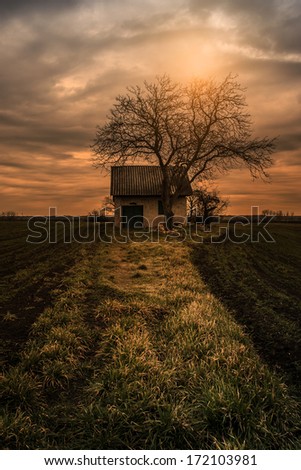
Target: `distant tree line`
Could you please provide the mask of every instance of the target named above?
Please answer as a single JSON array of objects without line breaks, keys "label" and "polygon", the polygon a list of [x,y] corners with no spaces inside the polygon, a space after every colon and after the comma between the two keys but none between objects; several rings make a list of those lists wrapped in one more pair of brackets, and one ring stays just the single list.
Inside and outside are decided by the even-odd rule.
[{"label": "distant tree line", "polygon": [[10,220],[16,218],[18,215],[18,213],[14,211],[3,211],[0,213],[0,217],[4,219],[5,220]]},{"label": "distant tree line", "polygon": [[262,209],[262,215],[270,216],[283,217],[292,217],[294,216],[294,212],[293,211],[289,212],[289,211],[284,212],[281,210],[276,211],[268,209],[264,209],[263,211]]}]

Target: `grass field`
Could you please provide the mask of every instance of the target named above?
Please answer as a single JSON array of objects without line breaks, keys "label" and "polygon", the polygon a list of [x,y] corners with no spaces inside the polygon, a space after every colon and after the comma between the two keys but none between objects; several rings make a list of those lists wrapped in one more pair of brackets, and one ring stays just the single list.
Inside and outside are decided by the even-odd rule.
[{"label": "grass field", "polygon": [[270,364],[273,368],[286,376],[286,380],[292,385],[296,385],[295,392],[301,395],[301,255],[301,225],[295,224],[271,224],[268,229],[276,243],[264,243],[266,242],[236,244],[229,241],[221,244],[203,244],[194,249],[194,260],[203,278],[207,283],[212,293],[234,312],[236,320],[246,328],[262,358]]},{"label": "grass field", "polygon": [[16,449],[296,449],[301,447],[300,396],[297,386],[300,367],[300,309],[298,261],[300,256],[300,228],[295,226],[275,226],[276,246],[194,245],[174,241],[155,243],[130,242],[109,244],[98,241],[88,244],[63,244],[61,236],[56,244],[29,245],[25,243],[26,225],[7,221],[1,228],[1,328],[4,340],[1,397],[4,404],[1,425],[5,448]]},{"label": "grass field", "polygon": [[[62,281],[67,270],[76,263],[79,256],[81,245],[76,243],[63,243],[64,227],[60,224],[51,224],[50,229],[53,236],[53,240],[57,239],[57,243],[26,243],[27,237],[30,233],[27,227],[27,223],[23,221],[0,221],[0,314],[3,324],[0,333],[1,344],[0,349],[1,364],[11,363],[17,360],[20,347],[27,338],[31,325],[47,305],[52,303],[52,292]],[[93,234],[83,225],[83,231],[93,240]],[[78,224],[75,224],[75,233],[79,232]]]}]

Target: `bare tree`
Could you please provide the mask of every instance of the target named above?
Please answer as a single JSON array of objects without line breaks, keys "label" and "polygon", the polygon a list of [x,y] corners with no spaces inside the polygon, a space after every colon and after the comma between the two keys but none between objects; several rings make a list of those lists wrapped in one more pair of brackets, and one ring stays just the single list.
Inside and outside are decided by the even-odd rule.
[{"label": "bare tree", "polygon": [[118,96],[114,105],[110,112],[104,125],[98,126],[94,143],[91,147],[94,153],[94,163],[96,167],[105,167],[143,161],[160,166],[162,173],[162,202],[165,215],[172,226],[173,206],[181,191],[187,176],[191,183],[197,180],[211,178],[217,172],[225,172],[235,167],[246,166],[254,177],[267,177],[266,169],[273,163],[271,156],[275,146],[274,139],[252,137],[252,127],[251,118],[246,110],[245,91],[237,81],[235,76],[229,75],[222,82],[195,80],[186,85],[174,82],[167,76],[158,77],[154,83],[144,83],[144,87],[129,87],[127,94]]},{"label": "bare tree", "polygon": [[105,196],[102,201],[102,208],[101,210],[103,215],[113,215],[115,210],[115,203],[113,200],[112,196]]},{"label": "bare tree", "polygon": [[201,216],[205,225],[207,224],[210,217],[223,214],[226,209],[229,205],[229,200],[225,199],[222,199],[220,195],[216,189],[210,191],[204,188],[205,189],[195,189],[192,195],[188,197],[188,211],[191,218],[193,219],[196,217]]},{"label": "bare tree", "polygon": [[102,199],[101,203],[101,207],[99,208],[95,208],[87,213],[90,216],[97,217],[101,216],[112,215],[114,212],[115,208],[115,204],[112,197],[110,196],[106,196]]},{"label": "bare tree", "polygon": [[88,212],[88,216],[97,217],[100,215],[100,209],[94,209]]}]

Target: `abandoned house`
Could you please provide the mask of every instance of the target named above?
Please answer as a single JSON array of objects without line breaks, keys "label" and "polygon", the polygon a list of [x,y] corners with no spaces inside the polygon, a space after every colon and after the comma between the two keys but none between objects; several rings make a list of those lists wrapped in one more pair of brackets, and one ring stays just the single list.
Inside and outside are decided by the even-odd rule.
[{"label": "abandoned house", "polygon": [[[111,192],[115,205],[115,225],[133,226],[156,227],[165,221],[161,197],[162,187],[162,174],[159,166],[115,166],[111,168]],[[191,187],[187,177],[181,192],[173,207],[174,217],[174,222],[186,223],[186,196],[191,195]]]}]

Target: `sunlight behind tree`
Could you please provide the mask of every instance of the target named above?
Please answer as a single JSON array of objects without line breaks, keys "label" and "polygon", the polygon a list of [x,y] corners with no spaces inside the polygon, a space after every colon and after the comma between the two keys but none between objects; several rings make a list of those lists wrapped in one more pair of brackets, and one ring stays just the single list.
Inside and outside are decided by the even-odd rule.
[{"label": "sunlight behind tree", "polygon": [[225,172],[236,167],[246,166],[253,177],[267,177],[266,171],[272,164],[271,155],[275,147],[274,139],[253,137],[251,117],[246,109],[245,90],[237,81],[236,76],[230,74],[221,82],[210,80],[194,80],[185,85],[173,81],[166,75],[157,78],[153,83],[145,82],[143,88],[137,86],[128,88],[127,94],[118,96],[104,126],[98,126],[96,135],[92,149],[94,153],[94,163],[96,167],[109,167],[113,165],[124,165],[137,162],[143,162],[160,166],[162,173],[162,203],[168,226],[172,226],[173,207],[188,176],[190,182],[212,178],[216,173]]}]

